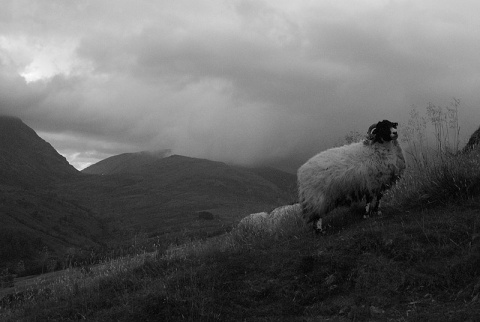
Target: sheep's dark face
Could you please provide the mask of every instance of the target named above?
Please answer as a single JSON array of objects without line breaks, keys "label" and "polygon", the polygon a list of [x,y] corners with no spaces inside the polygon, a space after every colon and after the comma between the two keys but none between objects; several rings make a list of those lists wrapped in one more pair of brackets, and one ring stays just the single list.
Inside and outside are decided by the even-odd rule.
[{"label": "sheep's dark face", "polygon": [[379,121],[376,125],[371,126],[369,130],[369,135],[373,142],[377,142],[381,143],[396,140],[398,137],[397,129],[398,123],[394,123],[387,120]]}]

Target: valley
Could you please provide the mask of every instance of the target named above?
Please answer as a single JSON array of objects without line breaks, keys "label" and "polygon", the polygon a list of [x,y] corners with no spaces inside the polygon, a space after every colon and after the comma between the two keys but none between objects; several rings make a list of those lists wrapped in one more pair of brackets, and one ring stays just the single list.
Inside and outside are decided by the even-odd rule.
[{"label": "valley", "polygon": [[[0,115],[0,270],[8,270],[19,275],[36,274],[46,270],[54,270],[66,267],[74,254],[76,263],[84,262],[92,250],[100,257],[114,249],[122,248],[129,249],[133,237],[142,234],[147,245],[149,239],[162,239],[163,243],[177,243],[194,238],[204,238],[221,234],[231,229],[232,225],[249,213],[270,210],[277,206],[291,203],[295,197],[295,175],[269,168],[245,168],[208,160],[168,154],[168,151],[127,153],[109,158],[91,166],[81,172],[74,168],[45,141],[19,119]],[[201,216],[202,212],[210,215]]]}]

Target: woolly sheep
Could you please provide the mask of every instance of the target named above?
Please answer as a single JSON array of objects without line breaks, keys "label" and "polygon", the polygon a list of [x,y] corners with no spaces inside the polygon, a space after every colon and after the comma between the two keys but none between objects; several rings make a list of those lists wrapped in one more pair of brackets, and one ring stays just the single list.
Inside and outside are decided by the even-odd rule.
[{"label": "woolly sheep", "polygon": [[385,120],[371,126],[367,133],[367,138],[363,141],[330,149],[322,152],[313,157],[300,167],[297,174],[299,199],[302,207],[303,217],[307,223],[313,223],[316,230],[322,231],[322,219],[332,210],[339,206],[348,206],[353,202],[360,202],[365,198],[367,203],[366,208],[366,216],[378,212],[379,203],[384,191],[390,188],[399,178],[405,170],[405,159],[401,147],[397,141],[398,135],[396,129],[398,124]]},{"label": "woolly sheep", "polygon": [[242,219],[237,226],[238,228],[243,229],[248,229],[256,231],[263,231],[268,229],[267,216],[270,215],[266,212],[262,212],[258,213],[254,213],[247,216]]},{"label": "woolly sheep", "polygon": [[290,229],[297,223],[302,220],[301,215],[301,209],[300,204],[296,204],[292,205],[289,205],[276,208],[269,213],[263,212],[251,214],[242,219],[238,224],[237,228],[254,234],[263,233],[270,235],[277,235],[283,231]]}]

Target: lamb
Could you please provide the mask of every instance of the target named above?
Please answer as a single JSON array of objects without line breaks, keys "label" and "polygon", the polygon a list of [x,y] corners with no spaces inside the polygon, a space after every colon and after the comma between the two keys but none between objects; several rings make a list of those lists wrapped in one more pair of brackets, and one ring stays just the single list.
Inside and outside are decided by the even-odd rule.
[{"label": "lamb", "polygon": [[278,235],[285,231],[295,229],[298,224],[304,222],[300,216],[301,210],[299,203],[291,205],[283,206],[276,208],[269,213],[263,212],[251,214],[242,219],[238,224],[237,229],[255,234]]},{"label": "lamb", "polygon": [[366,208],[366,216],[372,215],[378,212],[379,203],[383,193],[397,181],[403,173],[406,166],[403,152],[397,140],[398,136],[397,129],[398,123],[394,123],[384,120],[372,125],[369,129],[365,140],[324,151],[313,157],[300,167],[297,173],[299,199],[302,209],[303,217],[307,224],[312,222],[316,231],[322,231],[322,219],[331,211],[339,206],[348,206],[355,202],[360,202],[365,198],[367,203]]}]

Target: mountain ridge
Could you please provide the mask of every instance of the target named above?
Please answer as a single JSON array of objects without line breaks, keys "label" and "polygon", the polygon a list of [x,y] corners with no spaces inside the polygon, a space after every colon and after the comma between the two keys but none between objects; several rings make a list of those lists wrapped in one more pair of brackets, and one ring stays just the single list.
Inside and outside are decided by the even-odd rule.
[{"label": "mountain ridge", "polygon": [[37,135],[37,133],[23,122],[20,118],[0,115],[0,184],[2,184],[32,188],[38,186],[50,185],[56,182],[67,179],[79,174],[79,171],[69,164],[65,157],[61,156],[50,144]]},{"label": "mountain ridge", "polygon": [[[228,165],[222,162],[177,155],[172,155],[162,158],[153,158],[144,152],[110,157],[116,162],[101,162],[107,167],[100,168],[92,165],[91,169],[95,169],[99,174],[87,174],[63,190],[79,192],[80,198],[91,208],[107,217],[120,219],[124,222],[132,221],[149,231],[164,233],[170,229],[183,229],[191,224],[193,216],[202,210],[214,213],[218,221],[209,228],[230,225],[252,211],[258,212],[291,202],[294,198],[295,176],[275,170],[268,171],[260,169],[254,170],[247,168]],[[281,173],[285,176],[273,183],[275,175]],[[116,163],[119,158],[126,162],[119,167]],[[207,224],[203,226],[197,223],[200,229],[206,228]]]},{"label": "mountain ridge", "polygon": [[[221,162],[170,154],[169,150],[119,154],[79,172],[47,142],[38,136],[34,130],[17,117],[0,116],[0,269],[6,265],[12,269],[21,259],[32,269],[32,263],[39,263],[39,257],[45,247],[52,258],[59,261],[69,249],[117,247],[118,243],[126,243],[130,234],[143,233],[170,242],[190,236],[213,236],[225,232],[248,213],[269,210],[292,201],[291,187],[295,185],[295,176],[271,169],[253,169],[225,164]],[[212,215],[203,218],[198,215],[205,211]],[[10,245],[16,245],[13,252]]]},{"label": "mountain ridge", "polygon": [[107,174],[124,173],[136,172],[141,167],[147,165],[165,157],[170,154],[170,150],[159,150],[161,151],[151,152],[144,151],[132,153],[123,153],[109,157],[87,167],[80,172],[90,174],[99,174],[103,175]]},{"label": "mountain ridge", "polygon": [[250,167],[230,165],[223,162],[185,156],[174,154],[170,154],[170,150],[162,150],[155,153],[144,151],[133,153],[125,153],[113,156],[100,161],[82,170],[81,173],[107,175],[114,174],[147,175],[158,174],[160,167],[165,171],[173,170],[171,165],[177,165],[181,164],[187,167],[195,163],[200,166],[202,164],[206,167],[212,166],[229,168],[233,171],[237,171],[254,175],[263,180],[275,185],[292,196],[296,194],[296,175],[270,167]]}]

